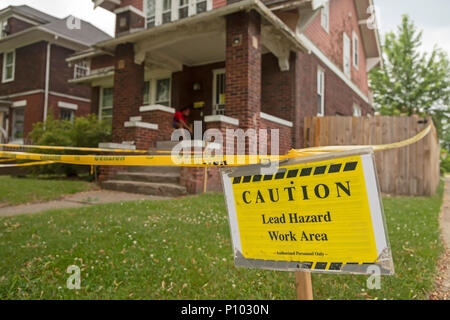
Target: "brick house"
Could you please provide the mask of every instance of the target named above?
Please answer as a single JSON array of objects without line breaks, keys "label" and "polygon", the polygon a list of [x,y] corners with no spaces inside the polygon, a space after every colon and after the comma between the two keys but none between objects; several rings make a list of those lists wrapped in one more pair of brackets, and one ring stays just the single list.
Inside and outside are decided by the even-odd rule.
[{"label": "brick house", "polygon": [[76,75],[81,75],[85,70],[67,66],[66,58],[78,51],[83,50],[98,42],[112,38],[89,23],[77,19],[71,16],[61,19],[49,15],[25,5],[21,6],[11,6],[0,10],[0,141],[8,141],[14,143],[23,143],[35,123],[44,121],[50,113],[56,118],[71,119],[75,116],[79,116],[91,113],[91,90],[83,86],[67,83]]},{"label": "brick house", "polygon": [[[139,149],[157,146],[158,141],[170,140],[172,118],[175,110],[185,106],[195,106],[191,120],[202,120],[204,129],[215,128],[222,130],[229,128],[276,128],[280,130],[280,153],[303,146],[303,120],[305,116],[320,115],[364,115],[373,114],[367,72],[381,62],[381,53],[377,31],[368,23],[374,19],[370,12],[371,0],[297,0],[293,1],[267,0],[95,0],[94,3],[116,14],[116,38],[98,43],[89,49],[77,53],[68,59],[69,64],[90,65],[90,73],[73,79],[70,83],[87,84],[92,88],[92,110],[98,110],[100,117],[111,120],[114,143],[132,142]],[[196,169],[184,169],[181,180],[190,193],[200,191],[203,171]],[[209,175],[211,189],[219,188],[217,175],[212,169]]]}]

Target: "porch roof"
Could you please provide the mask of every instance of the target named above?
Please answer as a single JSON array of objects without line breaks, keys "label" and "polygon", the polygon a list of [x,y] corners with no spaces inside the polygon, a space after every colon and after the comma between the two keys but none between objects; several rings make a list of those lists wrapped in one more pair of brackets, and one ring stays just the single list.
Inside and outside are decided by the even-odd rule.
[{"label": "porch roof", "polygon": [[225,60],[225,34],[226,26],[224,16],[237,12],[254,10],[262,16],[261,41],[264,49],[273,53],[279,60],[281,70],[289,70],[289,57],[290,51],[307,51],[306,47],[294,32],[265,5],[259,0],[244,0],[239,2],[159,26],[147,29],[95,44],[95,48],[113,53],[117,45],[125,43],[133,43],[135,47],[135,61],[139,64],[144,62],[148,65],[157,65],[173,71],[179,71],[183,65],[198,65]]}]

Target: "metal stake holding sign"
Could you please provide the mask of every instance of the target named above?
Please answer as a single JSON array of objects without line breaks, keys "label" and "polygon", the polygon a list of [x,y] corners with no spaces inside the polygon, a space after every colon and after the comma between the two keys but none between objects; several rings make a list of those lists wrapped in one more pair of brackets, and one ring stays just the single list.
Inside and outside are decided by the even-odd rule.
[{"label": "metal stake holding sign", "polygon": [[368,274],[374,267],[379,268],[380,274],[389,275],[395,274],[391,251],[387,235],[383,210],[376,173],[373,150],[368,148],[354,150],[303,158],[292,159],[280,162],[273,172],[267,173],[261,165],[254,165],[222,169],[222,178],[229,217],[236,267],[242,267],[297,272],[296,277],[298,296],[303,299],[312,299],[311,272],[331,273]]}]

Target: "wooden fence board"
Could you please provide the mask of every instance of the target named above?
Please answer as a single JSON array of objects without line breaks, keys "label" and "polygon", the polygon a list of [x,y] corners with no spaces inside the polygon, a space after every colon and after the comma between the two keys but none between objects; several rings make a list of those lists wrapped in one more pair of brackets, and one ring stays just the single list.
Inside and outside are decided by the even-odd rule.
[{"label": "wooden fence board", "polygon": [[[304,139],[304,147],[335,145],[372,145],[394,143],[410,138],[426,128],[432,122],[431,118],[424,119],[417,116],[407,117],[389,117],[385,116],[369,117],[309,117],[305,118]],[[439,183],[439,155],[440,149],[434,126],[432,132],[419,142],[409,146],[392,150],[381,151],[376,153],[375,159],[381,191],[389,194],[406,195],[430,195],[434,194]]]}]

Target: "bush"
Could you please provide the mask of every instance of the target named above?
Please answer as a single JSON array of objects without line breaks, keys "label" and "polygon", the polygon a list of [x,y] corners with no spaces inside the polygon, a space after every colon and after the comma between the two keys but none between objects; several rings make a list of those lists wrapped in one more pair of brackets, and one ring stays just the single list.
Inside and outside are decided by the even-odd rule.
[{"label": "bush", "polygon": [[450,173],[450,153],[446,150],[442,150],[441,155],[441,163],[440,161],[441,173],[443,174]]},{"label": "bush", "polygon": [[[73,122],[66,120],[59,120],[55,119],[50,115],[45,122],[35,123],[29,137],[35,145],[56,146],[85,147],[98,147],[99,142],[106,142],[110,141],[111,135],[111,129],[109,125],[103,121],[99,121],[96,115],[92,114],[84,117],[76,117]],[[60,174],[64,173],[68,176],[73,176],[77,174],[83,166],[59,164],[38,167],[38,173],[53,174]],[[39,150],[39,153],[56,154],[74,154],[74,151]]]}]

